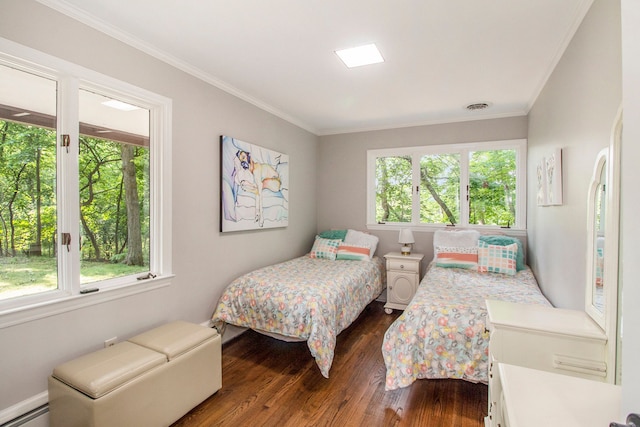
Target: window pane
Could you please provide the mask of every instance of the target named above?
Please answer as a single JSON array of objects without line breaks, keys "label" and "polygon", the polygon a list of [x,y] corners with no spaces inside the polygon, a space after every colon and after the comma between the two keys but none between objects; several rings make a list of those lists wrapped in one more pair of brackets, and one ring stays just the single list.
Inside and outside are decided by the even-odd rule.
[{"label": "window pane", "polygon": [[80,90],[80,150],[79,163],[81,251],[81,285],[147,271],[150,264],[150,229],[149,116],[149,110],[133,106],[92,92]]},{"label": "window pane", "polygon": [[478,151],[470,153],[470,185],[469,194],[470,198],[469,205],[470,213],[469,224],[505,226],[515,224],[516,200],[516,150],[493,150],[491,151]]},{"label": "window pane", "polygon": [[411,222],[412,216],[412,162],[410,156],[392,156],[390,157],[378,157],[376,160],[376,222]]},{"label": "window pane", "polygon": [[459,154],[442,154],[438,155],[426,155],[420,158],[420,223],[453,224],[459,223],[459,214],[460,158]]},{"label": "window pane", "polygon": [[56,99],[57,85],[55,81],[9,67],[0,64],[0,300],[57,289],[56,234]]}]

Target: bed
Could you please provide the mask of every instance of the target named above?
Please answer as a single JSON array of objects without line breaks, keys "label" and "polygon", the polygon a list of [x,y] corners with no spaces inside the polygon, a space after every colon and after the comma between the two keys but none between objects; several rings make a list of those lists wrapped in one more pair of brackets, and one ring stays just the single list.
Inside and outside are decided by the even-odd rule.
[{"label": "bed", "polygon": [[[509,274],[493,271],[491,265],[483,265],[483,257],[477,255],[480,245],[476,236],[476,259],[473,258],[473,244],[458,246],[440,246],[434,241],[435,258],[430,264],[414,297],[402,314],[386,331],[383,342],[382,351],[386,367],[386,390],[392,390],[408,386],[418,379],[432,379],[453,378],[476,382],[487,383],[489,334],[486,328],[487,313],[485,299],[494,299],[522,303],[551,305],[541,292],[531,269],[523,264],[516,270],[515,250],[520,245],[486,245],[501,254],[509,247],[512,269]],[[459,241],[453,244],[460,245]]]},{"label": "bed", "polygon": [[[253,329],[264,334],[285,340],[304,340],[324,377],[328,378],[333,359],[337,335],[354,321],[366,306],[379,296],[384,287],[383,262],[379,257],[374,257],[375,247],[344,242],[340,239],[325,239],[316,237],[312,251],[307,255],[252,271],[234,280],[225,290],[212,317],[213,322],[222,322]],[[332,243],[336,249],[326,247],[326,240],[339,240]]]}]

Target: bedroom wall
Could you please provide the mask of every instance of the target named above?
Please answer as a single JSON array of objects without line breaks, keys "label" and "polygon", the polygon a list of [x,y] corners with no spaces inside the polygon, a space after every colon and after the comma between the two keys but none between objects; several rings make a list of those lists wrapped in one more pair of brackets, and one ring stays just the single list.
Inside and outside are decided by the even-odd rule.
[{"label": "bedroom wall", "polygon": [[[586,266],[587,192],[597,153],[609,144],[612,127],[622,99],[621,70],[620,5],[618,1],[596,0],[592,6],[536,101],[529,115],[528,154],[528,228],[529,262],[544,293],[556,307],[584,309]],[[536,164],[555,148],[562,148],[564,201],[561,206],[538,207],[536,201]]]},{"label": "bedroom wall", "polygon": [[[367,150],[374,149],[489,141],[527,138],[527,117],[521,116],[506,118],[431,125],[334,135],[321,136],[318,148],[318,231],[334,228],[351,228],[366,231],[366,196]],[[379,237],[380,241],[376,254],[381,256],[390,251],[399,251],[398,230],[368,230]],[[418,231],[413,233],[416,240],[413,251],[425,254],[423,269],[433,256],[433,232],[424,232]]]},{"label": "bedroom wall", "polygon": [[[122,340],[150,327],[175,319],[182,319],[199,323],[209,318],[224,287],[235,277],[254,268],[303,254],[311,247],[316,229],[316,136],[108,36],[56,12],[33,0],[3,0],[0,16],[0,36],[152,91],[173,99],[173,265],[176,276],[171,286],[130,297],[25,323],[0,330],[0,416],[13,405],[46,391],[46,379],[55,365],[78,355],[101,348],[105,339],[115,336]],[[291,162],[290,191],[290,219],[288,228],[221,235],[219,228],[219,137],[223,133],[288,154]]]},{"label": "bedroom wall", "polygon": [[622,302],[620,306],[624,328],[622,339],[622,376],[623,398],[622,417],[632,412],[640,413],[640,366],[637,362],[640,351],[640,311],[637,306],[640,299],[640,265],[638,261],[640,257],[640,227],[638,227],[638,212],[640,212],[640,193],[637,189],[640,178],[640,169],[637,164],[640,157],[640,86],[640,25],[640,3],[636,0],[621,0],[622,18],[623,106],[623,133],[621,147],[621,222],[620,226],[621,242],[620,262],[621,268]]}]

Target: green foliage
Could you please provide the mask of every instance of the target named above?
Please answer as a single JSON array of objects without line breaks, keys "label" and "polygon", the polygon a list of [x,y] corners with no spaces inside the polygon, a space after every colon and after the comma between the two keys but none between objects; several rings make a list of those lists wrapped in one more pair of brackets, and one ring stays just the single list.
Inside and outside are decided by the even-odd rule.
[{"label": "green foliage", "polygon": [[515,223],[516,181],[515,170],[516,156],[514,150],[495,150],[491,151],[477,151],[472,153],[470,157],[470,223],[485,225],[506,225]]},{"label": "green foliage", "polygon": [[[0,257],[0,300],[17,296],[57,289],[56,259],[49,257],[30,257],[19,256],[15,257]],[[147,268],[138,266],[128,266],[124,264],[114,264],[90,261],[82,261],[81,266],[82,274],[81,279],[82,283],[92,283],[102,280],[131,274],[142,273],[149,270]]]},{"label": "green foliage", "polygon": [[[489,150],[469,153],[469,223],[481,225],[500,225],[515,224],[516,188],[516,150]],[[461,160],[459,153],[426,155],[420,158],[419,215],[420,223],[433,224],[457,224],[460,219],[460,210],[461,196],[466,201],[466,188],[460,189]],[[376,221],[381,222],[412,222],[412,185],[412,156],[390,156],[376,158]]]},{"label": "green foliage", "polygon": [[380,157],[376,159],[376,222],[411,222],[412,206],[412,164],[410,156],[402,157]]},{"label": "green foliage", "polygon": [[[47,289],[57,282],[55,266],[58,210],[56,196],[57,161],[56,156],[56,131],[24,124],[0,120],[0,259],[29,254],[34,255],[34,248],[42,247],[41,256],[20,257],[20,262],[29,265],[24,274],[24,278],[11,277],[12,286],[22,286],[35,283]],[[108,260],[124,261],[129,243],[127,216],[127,207],[123,185],[121,143],[92,137],[81,136],[79,161],[80,211],[82,236],[81,243],[81,256],[83,261],[95,261],[109,266]],[[141,266],[143,270],[148,270],[150,239],[149,190],[149,148],[135,146],[133,162],[135,166],[141,220],[140,225],[145,266]],[[42,264],[49,266],[50,271],[38,273]],[[41,262],[43,257],[53,260],[53,264]],[[113,267],[106,274],[118,274]],[[87,273],[80,267],[83,277]]]},{"label": "green foliage", "polygon": [[56,162],[56,133],[46,129],[4,121],[0,121],[0,214],[2,231],[0,235],[1,255],[11,255],[28,250],[30,244],[37,240],[38,230],[35,226],[37,217],[36,205],[39,197],[41,219],[48,227],[42,227],[40,236],[44,251],[53,252],[52,238],[55,234],[56,212],[55,190],[56,186],[55,166]]},{"label": "green foliage", "polygon": [[442,154],[440,155],[429,155],[421,157],[420,170],[421,183],[420,188],[420,223],[435,223],[456,224],[459,220],[460,155],[456,154]]}]

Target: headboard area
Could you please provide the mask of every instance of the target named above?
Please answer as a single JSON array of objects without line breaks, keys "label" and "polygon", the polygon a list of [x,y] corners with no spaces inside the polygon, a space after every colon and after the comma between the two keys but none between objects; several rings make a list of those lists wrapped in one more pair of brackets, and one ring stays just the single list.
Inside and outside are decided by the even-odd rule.
[{"label": "headboard area", "polygon": [[[486,264],[479,262],[479,254],[485,256],[489,252],[508,260],[508,272],[513,273],[526,269],[526,259],[525,244],[520,237],[510,236],[504,233],[488,232],[481,232],[470,229],[448,230],[437,230],[433,236],[433,258],[437,265],[464,268],[487,268]],[[489,266],[487,271],[492,271],[493,267]]]}]

